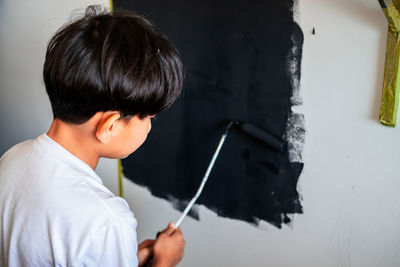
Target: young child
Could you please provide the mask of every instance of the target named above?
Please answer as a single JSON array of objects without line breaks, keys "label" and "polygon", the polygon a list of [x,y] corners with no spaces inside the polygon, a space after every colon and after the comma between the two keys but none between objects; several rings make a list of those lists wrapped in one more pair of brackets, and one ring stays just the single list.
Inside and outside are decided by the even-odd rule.
[{"label": "young child", "polygon": [[172,223],[154,240],[147,240],[138,246],[136,231],[137,221],[124,199],[117,197],[104,186],[101,179],[94,172],[100,157],[123,158],[135,151],[145,140],[151,128],[151,118],[171,105],[180,94],[183,78],[183,67],[178,53],[172,45],[148,20],[135,14],[98,12],[96,8],[90,6],[84,16],[61,28],[49,42],[43,72],[46,89],[49,96],[54,116],[49,131],[33,140],[28,140],[13,147],[0,158],[0,266],[143,266],[151,256],[152,266],[175,266],[182,258],[185,244],[181,230],[175,229]]}]

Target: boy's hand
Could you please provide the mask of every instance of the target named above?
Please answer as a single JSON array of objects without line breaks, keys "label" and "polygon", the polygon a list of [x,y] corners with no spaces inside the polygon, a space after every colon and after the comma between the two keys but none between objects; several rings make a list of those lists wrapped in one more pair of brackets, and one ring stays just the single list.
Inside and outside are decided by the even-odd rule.
[{"label": "boy's hand", "polygon": [[154,257],[153,266],[166,266],[171,267],[176,265],[180,262],[183,257],[184,253],[185,241],[184,241],[182,232],[180,228],[175,229],[173,223],[169,223],[168,227],[159,234],[154,244],[153,250],[154,252]]},{"label": "boy's hand", "polygon": [[138,249],[137,255],[139,264],[137,265],[140,267],[145,266],[145,265],[152,255],[153,253],[153,249],[155,241],[156,240],[152,240],[148,239],[139,244]]}]

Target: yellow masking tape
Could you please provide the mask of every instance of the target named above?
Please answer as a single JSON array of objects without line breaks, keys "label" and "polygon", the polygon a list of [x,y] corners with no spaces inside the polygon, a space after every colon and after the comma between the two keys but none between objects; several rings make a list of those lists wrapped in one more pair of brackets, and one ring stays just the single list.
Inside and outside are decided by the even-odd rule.
[{"label": "yellow masking tape", "polygon": [[400,0],[379,0],[380,4],[389,24],[388,29],[387,39],[386,56],[384,76],[380,111],[379,118],[381,123],[385,125],[394,127],[396,124],[398,108],[400,85],[400,70],[399,66],[400,52],[400,40],[399,36],[400,24],[400,15],[398,7],[400,6]]},{"label": "yellow masking tape", "polygon": [[119,196],[122,197],[123,197],[123,178],[122,180],[123,175],[122,168],[121,159],[118,159],[118,178],[119,192]]}]

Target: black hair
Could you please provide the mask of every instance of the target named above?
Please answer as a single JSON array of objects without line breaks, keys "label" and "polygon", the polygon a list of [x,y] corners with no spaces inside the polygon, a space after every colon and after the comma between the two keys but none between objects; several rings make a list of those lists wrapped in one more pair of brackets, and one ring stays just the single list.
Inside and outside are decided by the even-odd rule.
[{"label": "black hair", "polygon": [[106,11],[101,11],[95,6],[91,6],[86,9],[85,15],[59,29],[49,42],[47,49],[43,72],[46,89],[50,99],[54,117],[66,122],[78,124],[84,123],[98,111],[114,110],[121,112],[121,118],[129,118],[134,115],[138,115],[142,118],[156,114],[170,106],[180,94],[184,75],[184,68],[179,54],[167,38],[159,32],[151,22],[142,16],[121,11],[110,13]]}]

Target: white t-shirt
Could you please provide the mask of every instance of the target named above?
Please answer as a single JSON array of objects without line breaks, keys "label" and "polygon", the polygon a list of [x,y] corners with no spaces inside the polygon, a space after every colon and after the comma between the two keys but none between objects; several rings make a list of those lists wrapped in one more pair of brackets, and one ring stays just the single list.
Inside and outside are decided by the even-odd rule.
[{"label": "white t-shirt", "polygon": [[23,142],[13,147],[0,158],[0,266],[41,266],[134,266],[138,266],[137,253],[136,219],[124,199],[117,197],[104,186],[101,180],[91,168],[45,134],[36,139]]}]

